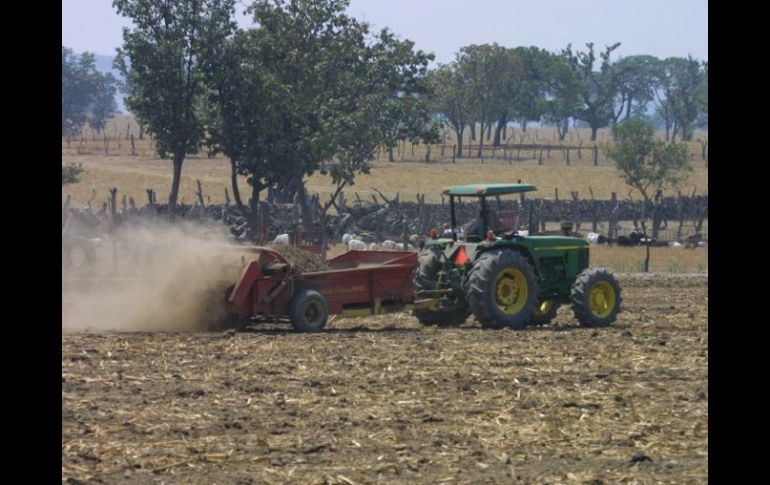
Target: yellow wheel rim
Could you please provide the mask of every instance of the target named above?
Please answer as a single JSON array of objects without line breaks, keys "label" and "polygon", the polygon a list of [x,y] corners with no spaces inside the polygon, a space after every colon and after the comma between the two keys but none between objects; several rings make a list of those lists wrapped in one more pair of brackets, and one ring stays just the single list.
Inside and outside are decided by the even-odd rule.
[{"label": "yellow wheel rim", "polygon": [[594,285],[589,294],[589,308],[594,315],[600,318],[605,318],[611,314],[615,306],[616,300],[616,295],[613,287],[608,281],[599,281]]},{"label": "yellow wheel rim", "polygon": [[499,309],[503,312],[509,315],[514,315],[520,312],[524,307],[526,303],[528,295],[528,287],[526,279],[520,270],[513,268],[507,268],[501,272],[495,282],[495,301]]},{"label": "yellow wheel rim", "polygon": [[553,305],[553,300],[544,300],[539,304],[534,307],[533,313],[539,316],[545,315],[549,312]]}]

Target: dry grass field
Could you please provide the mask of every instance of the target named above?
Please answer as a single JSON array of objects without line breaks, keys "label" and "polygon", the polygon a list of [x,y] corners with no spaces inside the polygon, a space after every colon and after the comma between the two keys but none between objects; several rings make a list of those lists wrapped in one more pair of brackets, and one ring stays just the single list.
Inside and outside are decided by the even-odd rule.
[{"label": "dry grass field", "polygon": [[[375,188],[390,196],[400,193],[402,200],[415,200],[416,193],[424,193],[428,202],[440,202],[440,190],[447,185],[521,180],[538,185],[541,196],[552,198],[557,187],[561,197],[569,197],[570,191],[577,190],[581,196],[589,197],[589,187],[597,198],[608,198],[613,191],[624,198],[629,190],[610,161],[600,157],[598,166],[593,165],[589,149],[584,152],[580,161],[573,152],[569,167],[556,150],[540,166],[530,150],[521,151],[521,160],[508,161],[487,159],[483,165],[477,158],[451,160],[451,149],[446,149],[444,161],[424,163],[424,147],[416,146],[413,154],[408,143],[404,149],[404,161],[388,162],[386,154],[382,153],[369,174],[357,176],[356,184],[345,191],[351,201],[356,191],[363,198],[370,198]],[[105,201],[108,188],[115,186],[123,194],[134,198],[139,203],[146,201],[146,188],[155,188],[160,201],[170,192],[172,175],[170,160],[160,160],[150,147],[150,139],[136,140],[136,156],[130,156],[130,142],[124,139],[129,118],[121,116],[107,125],[106,133],[113,137],[117,133],[120,140],[110,140],[109,155],[104,154],[104,142],[88,133],[82,147],[79,140],[62,141],[62,163],[82,163],[85,171],[79,183],[62,187],[62,195],[70,194],[75,202],[81,204],[91,198],[93,189],[97,193],[94,203]],[[229,187],[230,163],[225,157],[207,158],[205,154],[188,157],[184,164],[180,197],[190,204],[195,198],[196,180],[200,180],[207,196],[215,203],[224,201],[224,188]],[[704,193],[708,186],[708,169],[700,158],[700,145],[693,141],[690,145],[693,171],[682,185],[682,191]],[[318,173],[308,178],[307,186],[310,193],[329,194],[334,190],[329,178]],[[551,128],[529,128],[532,137],[539,133],[547,139]],[[241,178],[239,186],[244,195],[250,194],[245,178]],[[132,124],[132,133],[137,134],[136,126]],[[608,135],[601,132],[599,139]],[[433,150],[434,159],[439,155]]]},{"label": "dry grass field", "polygon": [[553,325],[516,332],[482,330],[472,319],[456,330],[422,326],[406,314],[331,322],[329,330],[319,334],[291,334],[282,326],[257,327],[242,333],[65,333],[62,337],[62,480],[68,483],[299,483],[303,484],[430,483],[706,483],[708,479],[708,276],[620,275],[624,305],[617,324],[605,329],[580,329],[568,307],[562,307]]}]

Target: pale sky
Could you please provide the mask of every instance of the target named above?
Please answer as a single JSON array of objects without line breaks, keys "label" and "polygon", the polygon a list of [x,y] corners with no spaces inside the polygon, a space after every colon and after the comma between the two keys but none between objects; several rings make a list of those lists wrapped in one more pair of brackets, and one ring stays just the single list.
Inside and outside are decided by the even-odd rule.
[{"label": "pale sky", "polygon": [[[702,0],[385,0],[352,0],[348,11],[351,16],[368,21],[376,28],[388,27],[402,38],[414,40],[418,49],[435,53],[437,62],[445,63],[453,61],[456,52],[465,45],[497,42],[506,47],[534,45],[556,53],[571,42],[574,50],[584,50],[586,42],[593,42],[601,51],[605,45],[622,42],[614,57],[645,54],[661,57],[685,57],[689,54],[700,60],[708,60],[708,0]],[[120,28],[131,24],[116,13],[110,0],[62,0],[62,44],[79,52],[88,51],[112,56],[122,40]],[[240,26],[248,26],[251,21],[240,13],[250,1],[242,0],[238,8]]]}]

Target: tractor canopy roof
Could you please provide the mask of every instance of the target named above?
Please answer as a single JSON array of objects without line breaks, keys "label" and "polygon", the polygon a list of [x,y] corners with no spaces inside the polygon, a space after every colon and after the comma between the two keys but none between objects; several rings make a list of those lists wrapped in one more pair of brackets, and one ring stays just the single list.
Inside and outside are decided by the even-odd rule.
[{"label": "tractor canopy roof", "polygon": [[478,196],[501,195],[533,191],[537,190],[536,186],[531,184],[511,183],[509,184],[482,184],[464,185],[450,186],[443,189],[443,194],[454,196]]}]

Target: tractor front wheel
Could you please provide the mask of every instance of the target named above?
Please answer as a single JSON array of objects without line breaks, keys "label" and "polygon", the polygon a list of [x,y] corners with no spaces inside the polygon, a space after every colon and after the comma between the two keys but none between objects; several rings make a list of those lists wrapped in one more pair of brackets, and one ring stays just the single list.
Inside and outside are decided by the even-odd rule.
[{"label": "tractor front wheel", "polygon": [[475,261],[469,274],[466,290],[469,305],[472,312],[482,327],[499,329],[507,326],[517,330],[523,328],[529,320],[536,302],[538,290],[535,275],[525,256],[513,250],[497,249],[482,253]]},{"label": "tractor front wheel", "polygon": [[615,277],[604,268],[591,268],[583,271],[573,283],[571,291],[571,305],[574,313],[581,326],[588,327],[605,327],[610,325],[615,321],[622,302],[620,287]]}]

